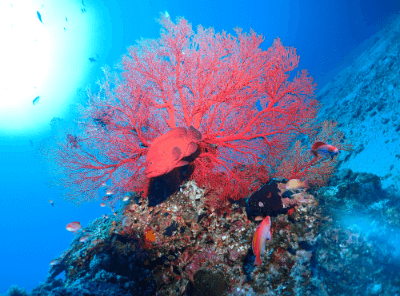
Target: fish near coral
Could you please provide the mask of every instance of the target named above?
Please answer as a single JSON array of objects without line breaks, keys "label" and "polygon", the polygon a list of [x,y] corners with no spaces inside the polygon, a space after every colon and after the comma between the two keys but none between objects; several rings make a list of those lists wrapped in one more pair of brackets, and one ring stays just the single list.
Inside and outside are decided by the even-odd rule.
[{"label": "fish near coral", "polygon": [[324,142],[316,142],[312,145],[311,152],[315,157],[322,156],[326,156],[331,157],[332,160],[333,158],[333,157],[339,153],[339,149],[336,147],[332,145],[327,144]]},{"label": "fish near coral", "polygon": [[79,239],[79,242],[85,242],[89,239],[91,235],[85,235]]},{"label": "fish near coral", "polygon": [[155,236],[153,232],[153,230],[149,229],[150,230],[146,230],[145,235],[145,240],[149,242],[153,242],[155,240]]},{"label": "fish near coral", "polygon": [[285,188],[288,190],[305,189],[307,189],[309,187],[308,182],[308,180],[302,181],[298,179],[292,179],[285,184]]},{"label": "fish near coral", "polygon": [[50,265],[52,266],[60,264],[61,260],[57,259],[52,260],[50,261]]},{"label": "fish near coral", "polygon": [[148,249],[152,248],[152,243],[155,241],[156,237],[153,231],[154,230],[148,229],[144,232],[144,248]]},{"label": "fish near coral", "polygon": [[82,227],[80,223],[81,222],[75,221],[77,222],[72,222],[68,224],[67,223],[66,230],[67,230],[74,233],[75,236],[75,233],[82,229]]},{"label": "fish near coral", "polygon": [[266,239],[267,239],[271,240],[272,238],[270,229],[271,225],[271,220],[269,216],[267,216],[261,223],[257,228],[257,229],[253,238],[253,243],[252,245],[253,251],[256,257],[254,264],[255,265],[262,266],[261,257],[265,249],[265,245]]},{"label": "fish near coral", "polygon": [[157,177],[165,174],[171,172],[174,168],[183,166],[188,164],[188,162],[181,159],[194,153],[198,147],[196,143],[202,139],[202,134],[191,125],[189,128],[179,127],[173,129],[155,139],[150,147],[146,156],[146,166],[145,173],[147,178]]}]

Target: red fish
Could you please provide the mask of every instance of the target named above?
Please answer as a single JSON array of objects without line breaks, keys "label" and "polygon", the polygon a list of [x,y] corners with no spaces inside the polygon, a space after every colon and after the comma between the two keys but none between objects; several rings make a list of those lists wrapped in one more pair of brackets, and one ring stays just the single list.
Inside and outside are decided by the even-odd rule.
[{"label": "red fish", "polygon": [[312,145],[311,152],[315,157],[322,156],[327,156],[331,157],[332,160],[333,158],[333,157],[339,153],[339,149],[336,147],[332,145],[327,144],[324,142],[316,142]]},{"label": "red fish", "polygon": [[196,151],[198,147],[196,143],[202,139],[202,134],[191,125],[189,128],[179,127],[173,129],[155,139],[150,148],[146,156],[146,166],[145,173],[147,178],[157,177],[170,172],[175,168],[183,166],[188,164],[188,162],[181,159],[188,156]]},{"label": "red fish", "polygon": [[253,238],[253,243],[252,245],[253,251],[256,256],[256,258],[254,264],[255,265],[262,266],[261,257],[265,249],[265,245],[266,239],[267,239],[271,240],[272,238],[270,229],[271,225],[271,221],[270,216],[267,216],[261,223],[257,228],[257,229]]},{"label": "red fish", "polygon": [[287,214],[290,215],[292,215],[295,211],[296,209],[294,208],[296,207],[292,208],[289,210],[288,210]]}]

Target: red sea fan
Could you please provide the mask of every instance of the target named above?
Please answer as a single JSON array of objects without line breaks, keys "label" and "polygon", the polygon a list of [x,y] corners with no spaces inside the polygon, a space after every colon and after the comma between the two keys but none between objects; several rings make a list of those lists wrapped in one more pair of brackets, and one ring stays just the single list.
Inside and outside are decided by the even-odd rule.
[{"label": "red sea fan", "polygon": [[[291,148],[286,151],[286,157],[277,167],[273,174],[274,177],[290,179],[299,179],[308,181],[309,185],[318,187],[325,186],[335,171],[338,161],[337,156],[333,159],[320,157],[316,158],[310,152],[310,148],[312,144],[304,144],[299,140],[293,144]],[[314,136],[310,137],[310,143],[313,143],[317,141],[323,141],[337,147],[339,151],[343,150],[347,151],[351,149],[352,145],[337,128],[337,123],[327,120],[318,125],[314,126],[317,131]]]},{"label": "red sea fan", "polygon": [[[66,198],[78,204],[84,201],[97,199],[98,189],[103,182],[110,180],[113,197],[121,197],[126,191],[145,192],[148,182],[143,174],[146,153],[154,139],[173,128],[193,126],[203,134],[198,155],[192,164],[195,169],[192,177],[201,186],[205,186],[209,191],[218,192],[217,196],[223,200],[229,197],[236,199],[245,196],[267,179],[272,168],[285,157],[284,152],[296,136],[309,133],[309,123],[315,118],[318,103],[314,98],[315,85],[305,70],[289,81],[290,74],[298,65],[299,59],[294,48],[284,47],[278,38],[266,52],[260,48],[264,38],[252,31],[247,34],[236,28],[236,36],[225,33],[215,33],[213,29],[208,29],[198,26],[196,33],[185,19],[179,18],[174,24],[168,16],[162,16],[159,21],[162,26],[161,37],[154,40],[142,40],[124,56],[120,65],[122,72],[118,78],[104,68],[105,79],[99,83],[100,91],[95,94],[89,93],[90,100],[87,106],[80,108],[81,116],[77,121],[78,127],[67,132],[80,141],[78,148],[67,145],[67,136],[58,136],[56,145],[45,150],[49,160],[57,165],[59,173],[57,183],[63,191]],[[114,204],[116,198],[109,201]]]}]

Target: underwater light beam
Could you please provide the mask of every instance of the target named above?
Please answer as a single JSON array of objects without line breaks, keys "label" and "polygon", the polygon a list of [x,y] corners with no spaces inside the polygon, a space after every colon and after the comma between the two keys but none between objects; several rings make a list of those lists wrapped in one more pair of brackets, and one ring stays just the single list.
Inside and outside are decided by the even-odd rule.
[{"label": "underwater light beam", "polygon": [[97,11],[86,4],[87,13],[82,14],[80,10],[80,3],[53,1],[45,4],[36,0],[24,0],[20,1],[0,1],[0,25],[2,32],[2,51],[0,57],[1,70],[0,75],[0,136],[18,136],[49,129],[49,123],[53,117],[60,117],[67,112],[67,108],[72,102],[78,88],[84,88],[88,85],[87,78],[89,72],[88,68],[88,56],[100,51],[92,46],[99,44],[99,33],[94,43],[94,31],[102,20]]}]

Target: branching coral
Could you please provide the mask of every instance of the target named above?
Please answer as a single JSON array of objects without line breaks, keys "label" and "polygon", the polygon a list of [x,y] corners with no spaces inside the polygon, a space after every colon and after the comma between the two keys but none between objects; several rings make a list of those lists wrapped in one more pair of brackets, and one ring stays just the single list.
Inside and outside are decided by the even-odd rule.
[{"label": "branching coral", "polygon": [[311,144],[317,141],[323,141],[337,147],[340,151],[342,150],[347,151],[351,149],[352,145],[337,128],[337,123],[332,121],[323,121],[320,125],[316,126],[313,134],[310,138],[308,143],[304,143],[299,140],[295,141],[291,148],[286,152],[286,157],[279,165],[276,169],[273,175],[275,177],[290,179],[299,179],[308,181],[309,185],[321,187],[327,184],[327,182],[334,172],[338,162],[337,158],[331,159],[311,156],[310,150]]},{"label": "branching coral", "polygon": [[[298,65],[299,59],[294,48],[284,47],[278,38],[266,52],[260,48],[264,38],[252,31],[247,34],[238,29],[235,36],[199,26],[196,33],[185,19],[179,18],[176,23],[163,14],[159,21],[162,26],[161,38],[154,40],[143,40],[129,49],[129,54],[124,56],[120,65],[122,72],[119,78],[104,68],[105,78],[99,83],[100,91],[94,94],[90,92],[88,105],[80,107],[80,117],[76,120],[77,126],[63,129],[62,121],[54,121],[54,130],[58,130],[51,145],[42,145],[41,150],[48,160],[55,164],[56,180],[65,198],[77,204],[97,198],[98,188],[111,178],[113,196],[106,202],[113,204],[128,191],[143,192],[146,196],[148,181],[143,174],[147,150],[157,137],[176,127],[188,127],[192,125],[203,134],[196,157],[191,160],[194,171],[191,177],[200,186],[215,193],[212,197],[223,200],[243,198],[268,178],[271,168],[286,157],[285,151],[296,136],[313,132],[310,126],[316,115],[318,104],[314,97],[315,84],[305,70],[289,81],[290,74]],[[66,134],[74,136],[76,144],[71,146],[71,138]]]}]

